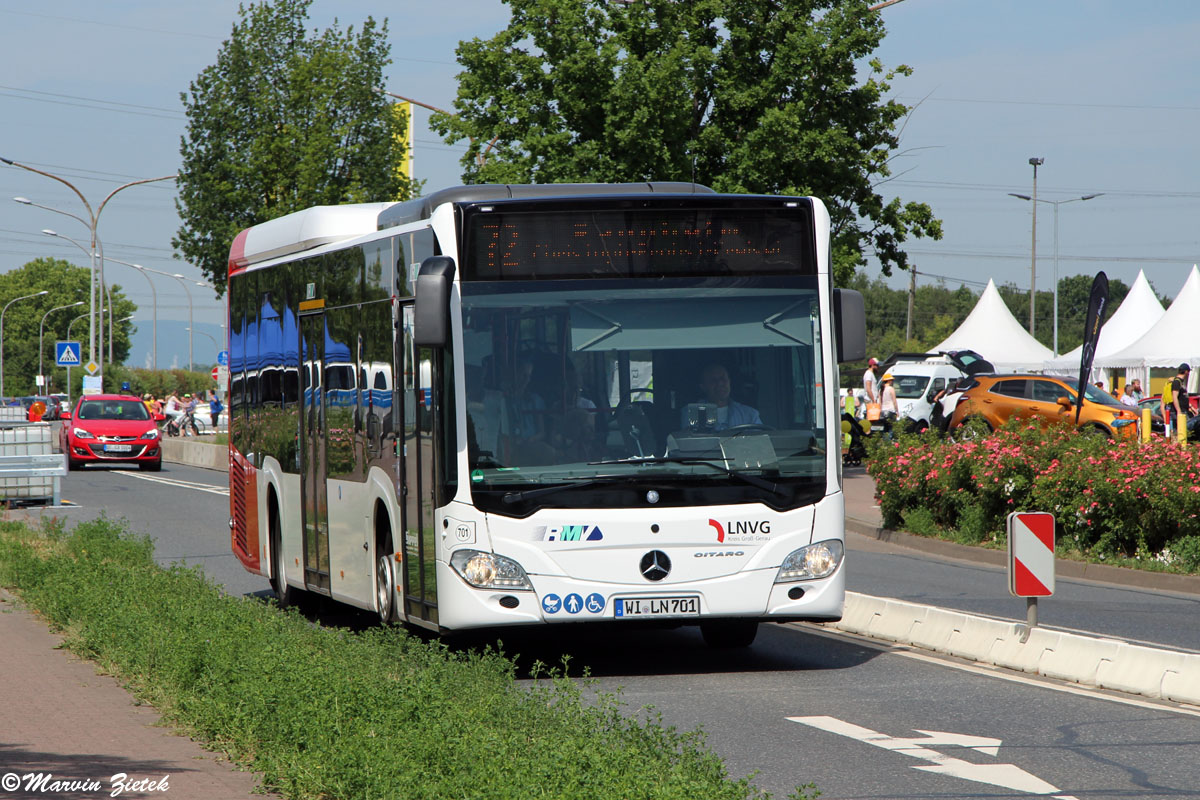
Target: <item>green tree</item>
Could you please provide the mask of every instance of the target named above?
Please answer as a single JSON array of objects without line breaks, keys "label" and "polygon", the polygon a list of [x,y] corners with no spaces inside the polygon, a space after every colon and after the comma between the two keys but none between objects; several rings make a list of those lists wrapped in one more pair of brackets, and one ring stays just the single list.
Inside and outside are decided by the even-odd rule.
[{"label": "green tree", "polygon": [[357,33],[352,28],[307,32],[304,27],[311,0],[273,0],[239,7],[239,20],[219,51],[216,63],[202,71],[182,96],[188,122],[181,144],[178,209],[183,223],[172,243],[223,292],[230,246],[237,233],[246,227],[315,205],[407,199],[415,186],[397,170],[406,153],[405,122],[378,91],[384,67],[390,63],[386,21],[379,26],[369,16]]},{"label": "green tree", "polygon": [[[66,368],[55,367],[55,342],[67,339],[68,325],[80,314],[89,311],[90,268],[77,266],[60,259],[38,258],[17,269],[0,275],[0,308],[14,298],[45,290],[49,294],[12,304],[4,315],[0,343],[3,348],[4,392],[11,397],[35,393],[39,362],[39,336],[43,315],[58,307],[81,301],[81,306],[55,311],[46,316],[41,338],[42,352],[41,364],[48,381],[47,391],[63,391],[66,387]],[[128,357],[133,326],[127,319],[138,307],[124,296],[119,285],[109,283],[108,288],[112,298],[113,342],[114,363],[120,364]],[[88,320],[80,320],[72,330],[77,339],[86,340]],[[83,369],[73,369],[71,394],[77,394],[82,380]],[[107,355],[107,316],[104,334]]]},{"label": "green tree", "polygon": [[[1076,275],[1064,277],[1059,280],[1059,351],[1065,353],[1082,344],[1094,275]],[[1118,279],[1109,279],[1109,297],[1106,309],[1106,321],[1120,306],[1131,288]],[[1047,325],[1051,334],[1053,321],[1053,294],[1049,295],[1045,301],[1042,297],[1043,293],[1038,293],[1039,310],[1044,303],[1050,314]]]},{"label": "green tree", "polygon": [[894,76],[911,74],[906,66],[889,70],[870,56],[885,34],[882,18],[862,0],[648,0],[504,0],[512,9],[510,25],[491,39],[460,42],[457,59],[463,66],[454,115],[434,114],[431,124],[448,141],[471,140],[463,162],[466,182],[617,182],[659,180],[696,180],[720,191],[816,195],[828,205],[832,221],[835,280],[844,286],[870,253],[878,257],[884,274],[908,264],[902,245],[909,236],[941,238],[941,224],[926,203],[886,201],[874,188],[889,176],[899,142],[898,126],[911,109],[887,97]]}]

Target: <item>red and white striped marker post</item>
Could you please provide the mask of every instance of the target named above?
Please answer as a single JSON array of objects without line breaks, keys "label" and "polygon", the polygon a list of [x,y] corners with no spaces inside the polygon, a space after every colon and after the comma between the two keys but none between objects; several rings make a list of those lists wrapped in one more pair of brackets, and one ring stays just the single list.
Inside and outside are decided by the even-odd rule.
[{"label": "red and white striped marker post", "polygon": [[1052,596],[1055,588],[1055,523],[1053,514],[1043,512],[1013,512],[1007,517],[1009,580],[1009,591],[1015,596],[1027,598],[1027,611],[1028,625],[1021,638],[1022,643],[1028,639],[1030,629],[1037,626],[1037,598]]}]

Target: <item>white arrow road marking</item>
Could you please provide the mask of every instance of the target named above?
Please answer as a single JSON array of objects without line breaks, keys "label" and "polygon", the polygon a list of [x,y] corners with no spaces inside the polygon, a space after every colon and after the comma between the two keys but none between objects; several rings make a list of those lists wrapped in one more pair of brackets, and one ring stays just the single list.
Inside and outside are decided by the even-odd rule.
[{"label": "white arrow road marking", "polygon": [[201,483],[148,475],[137,472],[114,470],[113,474],[121,475],[177,487],[198,490],[225,496],[229,494],[228,488]]},{"label": "white arrow road marking", "polygon": [[917,729],[918,733],[925,735],[926,739],[921,740],[923,744],[932,745],[954,745],[971,748],[986,755],[997,757],[1002,740],[940,731],[929,731]]},{"label": "white arrow road marking", "polygon": [[[786,717],[790,721],[806,725],[912,757],[932,762],[934,766],[913,766],[919,770],[1002,787],[1031,794],[1050,795],[1061,790],[1012,764],[977,764],[954,758],[928,748],[927,745],[954,745],[972,748],[982,753],[997,756],[1001,740],[953,733],[933,731],[919,731],[925,738],[909,738],[893,737],[828,716]],[[1056,800],[1076,800],[1071,796],[1058,795]]]}]

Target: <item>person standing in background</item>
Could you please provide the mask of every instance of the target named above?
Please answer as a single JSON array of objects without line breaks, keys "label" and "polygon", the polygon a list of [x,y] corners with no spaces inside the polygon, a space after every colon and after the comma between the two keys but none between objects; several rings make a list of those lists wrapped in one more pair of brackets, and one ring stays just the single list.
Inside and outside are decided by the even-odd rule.
[{"label": "person standing in background", "polygon": [[868,367],[863,376],[863,387],[866,403],[879,403],[880,399],[878,389],[878,382],[875,370],[879,362],[873,357],[868,360]]},{"label": "person standing in background", "polygon": [[218,422],[220,414],[223,409],[223,405],[216,391],[210,391],[209,405],[209,409],[213,431],[215,432],[218,427]]}]

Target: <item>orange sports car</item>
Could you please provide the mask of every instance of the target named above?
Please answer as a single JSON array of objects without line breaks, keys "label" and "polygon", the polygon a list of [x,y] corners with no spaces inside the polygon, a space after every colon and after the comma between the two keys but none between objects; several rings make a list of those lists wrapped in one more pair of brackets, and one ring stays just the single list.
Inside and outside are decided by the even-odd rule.
[{"label": "orange sports car", "polygon": [[[1001,426],[1013,415],[1039,419],[1048,423],[1058,421],[1075,424],[1079,396],[1077,379],[1037,374],[1003,374],[999,375],[978,375],[971,378],[951,418],[949,429],[953,430],[973,419],[981,419],[993,430]],[[1136,436],[1138,414],[1136,409],[1123,405],[1107,393],[1092,385],[1086,385],[1077,427],[1082,430],[1103,433],[1111,437],[1123,438]]]}]

